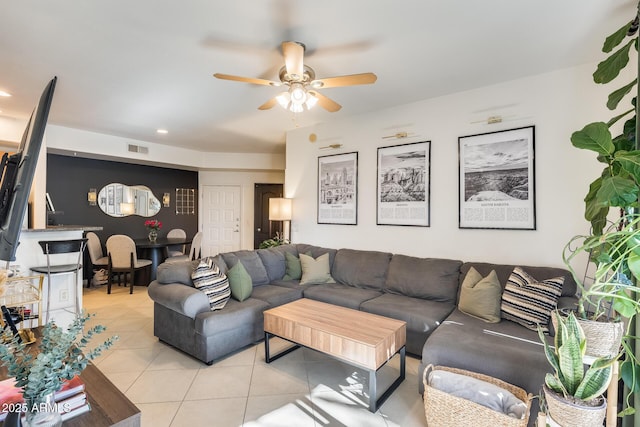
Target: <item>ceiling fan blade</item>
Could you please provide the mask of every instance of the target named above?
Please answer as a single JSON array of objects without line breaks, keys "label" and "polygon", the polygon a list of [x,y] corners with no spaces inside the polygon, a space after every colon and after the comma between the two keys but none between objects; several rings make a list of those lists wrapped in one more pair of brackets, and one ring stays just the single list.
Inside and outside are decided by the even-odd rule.
[{"label": "ceiling fan blade", "polygon": [[289,41],[282,43],[282,49],[287,73],[291,78],[293,80],[300,80],[303,78],[304,72],[303,60],[305,47],[299,43]]},{"label": "ceiling fan blade", "polygon": [[362,73],[358,74],[348,75],[318,79],[311,82],[310,85],[315,88],[325,88],[349,86],[354,85],[371,84],[376,82],[377,76],[373,73]]},{"label": "ceiling fan blade", "polygon": [[326,110],[330,112],[337,112],[342,108],[340,104],[325,96],[316,91],[308,91],[308,93],[314,96],[318,99],[318,104]]},{"label": "ceiling fan blade", "polygon": [[259,107],[257,108],[260,110],[266,110],[270,109],[277,104],[277,101],[276,97],[270,99]]},{"label": "ceiling fan blade", "polygon": [[235,81],[255,84],[259,85],[276,86],[280,86],[282,83],[263,79],[244,77],[219,73],[215,73],[213,76],[219,79],[230,80]]}]

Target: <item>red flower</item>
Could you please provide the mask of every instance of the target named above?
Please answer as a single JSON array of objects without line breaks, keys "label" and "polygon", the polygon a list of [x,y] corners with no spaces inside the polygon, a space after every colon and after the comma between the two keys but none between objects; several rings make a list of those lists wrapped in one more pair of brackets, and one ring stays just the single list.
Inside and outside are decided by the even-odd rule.
[{"label": "red flower", "polygon": [[162,223],[159,221],[155,219],[151,220],[146,220],[144,224],[146,228],[155,230],[159,230],[162,226]]}]

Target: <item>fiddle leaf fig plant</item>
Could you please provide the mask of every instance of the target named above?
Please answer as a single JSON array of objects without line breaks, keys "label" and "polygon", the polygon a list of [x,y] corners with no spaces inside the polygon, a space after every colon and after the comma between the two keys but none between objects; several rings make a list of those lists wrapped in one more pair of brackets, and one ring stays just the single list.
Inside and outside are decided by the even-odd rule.
[{"label": "fiddle leaf fig plant", "polygon": [[[593,235],[600,235],[605,227],[607,216],[611,207],[639,207],[638,198],[640,194],[640,150],[635,150],[636,97],[632,97],[630,108],[606,122],[596,122],[588,124],[582,129],[571,134],[571,142],[575,147],[592,151],[597,154],[597,160],[605,165],[601,175],[592,182],[585,198],[585,218],[592,223]],[[626,41],[621,47],[598,65],[593,77],[595,83],[604,84],[612,82],[629,63],[629,55],[632,45],[637,49],[638,37],[638,16],[606,38],[602,51],[608,53]],[[612,92],[608,97],[607,106],[611,111],[617,109],[620,103],[637,84],[637,77]],[[624,124],[621,135],[613,137],[611,131],[613,125],[626,116],[630,116]]]}]

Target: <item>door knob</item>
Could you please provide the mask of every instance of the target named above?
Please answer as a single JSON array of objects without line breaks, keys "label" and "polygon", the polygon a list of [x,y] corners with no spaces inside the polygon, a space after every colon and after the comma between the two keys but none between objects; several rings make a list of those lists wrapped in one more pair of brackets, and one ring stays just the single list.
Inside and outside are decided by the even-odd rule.
[{"label": "door knob", "polygon": [[257,228],[257,232],[261,232],[261,228]]}]

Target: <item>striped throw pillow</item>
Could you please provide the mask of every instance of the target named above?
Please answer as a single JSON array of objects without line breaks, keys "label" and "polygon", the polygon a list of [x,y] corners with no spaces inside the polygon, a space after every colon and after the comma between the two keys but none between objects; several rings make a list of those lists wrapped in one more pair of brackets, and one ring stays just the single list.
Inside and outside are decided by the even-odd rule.
[{"label": "striped throw pillow", "polygon": [[548,325],[552,311],[556,308],[558,299],[561,295],[564,277],[559,277],[538,281],[519,267],[515,267],[507,282],[501,298],[501,317],[518,323],[531,330],[537,330],[538,326],[548,335]]},{"label": "striped throw pillow", "polygon": [[192,280],[195,287],[206,294],[209,300],[211,311],[223,309],[230,298],[231,294],[228,280],[225,274],[220,272],[220,270],[211,257],[203,258],[192,274]]}]

